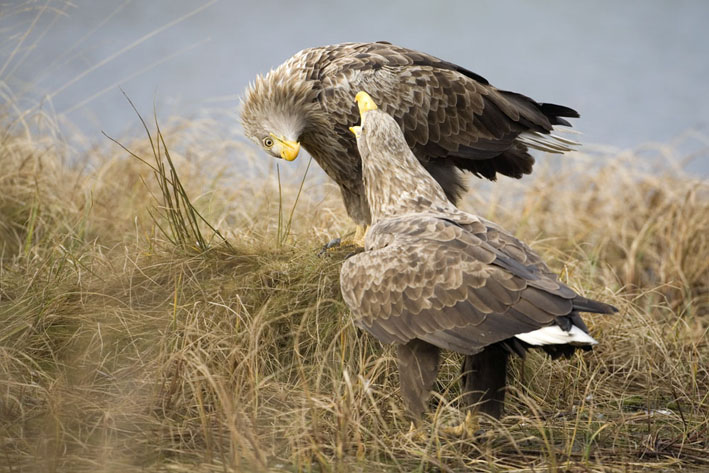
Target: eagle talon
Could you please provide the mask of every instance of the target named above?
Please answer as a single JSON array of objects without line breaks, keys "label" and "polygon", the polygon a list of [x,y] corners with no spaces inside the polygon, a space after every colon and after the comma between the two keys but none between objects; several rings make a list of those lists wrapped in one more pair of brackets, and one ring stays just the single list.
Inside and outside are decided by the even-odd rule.
[{"label": "eagle talon", "polygon": [[445,427],[441,428],[441,432],[447,435],[463,438],[474,438],[479,436],[484,432],[479,427],[477,417],[471,411],[467,411],[465,419],[459,424],[455,426]]},{"label": "eagle talon", "polygon": [[318,256],[322,256],[327,253],[327,251],[333,248],[341,246],[342,242],[340,237],[338,237],[331,240],[323,246],[321,250],[318,252]]},{"label": "eagle talon", "polygon": [[357,248],[357,250],[349,253],[346,255],[344,259],[346,260],[360,253],[365,249],[362,248]]},{"label": "eagle talon", "polygon": [[422,427],[418,426],[413,422],[411,422],[408,431],[404,435],[406,438],[416,442],[423,442],[427,441],[428,437],[427,433],[425,431]]},{"label": "eagle talon", "polygon": [[354,236],[351,238],[343,239],[338,237],[333,239],[325,245],[323,247],[318,254],[319,257],[325,254],[330,250],[334,248],[347,246],[354,247],[355,251],[348,254],[345,258],[346,259],[360,252],[364,249],[364,242],[367,230],[368,227],[363,225],[357,225]]}]

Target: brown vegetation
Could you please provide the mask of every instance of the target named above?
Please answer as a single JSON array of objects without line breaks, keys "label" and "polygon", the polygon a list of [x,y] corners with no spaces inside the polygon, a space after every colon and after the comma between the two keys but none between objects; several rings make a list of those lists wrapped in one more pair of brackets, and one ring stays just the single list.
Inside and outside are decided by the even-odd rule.
[{"label": "brown vegetation", "polygon": [[[154,167],[154,151],[165,166],[154,170],[116,146],[82,161],[61,148],[56,140],[30,132],[5,135],[0,150],[0,463],[6,471],[348,471],[658,471],[676,468],[701,471],[709,467],[709,348],[705,339],[709,322],[709,184],[667,167],[659,172],[633,154],[582,153],[541,159],[560,167],[539,167],[532,178],[478,186],[463,206],[503,225],[531,244],[578,292],[621,308],[616,316],[587,316],[592,335],[601,342],[593,352],[554,362],[537,353],[514,363],[505,416],[500,422],[482,418],[483,435],[474,439],[446,438],[441,428],[459,421],[456,355],[448,354],[424,438],[409,435],[391,350],[353,327],[339,294],[338,272],[347,250],[317,257],[321,243],[351,229],[334,186],[310,172],[291,217],[300,183],[295,175],[275,179],[272,161],[266,157],[246,158],[238,143],[224,143],[204,121],[170,125],[165,141],[120,141]],[[184,189],[178,186],[165,155],[165,144],[181,151],[170,154]],[[226,244],[206,223],[221,231]]]}]

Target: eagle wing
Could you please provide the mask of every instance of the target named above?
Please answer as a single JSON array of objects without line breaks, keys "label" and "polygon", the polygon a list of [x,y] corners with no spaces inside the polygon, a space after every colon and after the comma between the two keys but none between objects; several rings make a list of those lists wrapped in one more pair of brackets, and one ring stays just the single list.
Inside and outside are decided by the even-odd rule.
[{"label": "eagle wing", "polygon": [[528,132],[535,142],[534,146],[549,151],[563,152],[569,149],[564,143],[545,139],[554,124],[570,125],[561,116],[579,116],[576,112],[566,107],[538,103],[523,95],[499,90],[492,86],[482,77],[464,68],[423,53],[385,43],[353,43],[330,47],[311,67],[310,79],[319,80],[322,86],[318,100],[334,121],[336,131],[349,138],[347,128],[357,121],[357,109],[351,98],[360,90],[368,92],[385,112],[393,116],[404,132],[406,141],[420,160],[451,159],[455,166],[493,180],[498,173],[518,178],[531,172],[534,161],[527,151],[530,140],[517,140],[520,134]]},{"label": "eagle wing", "polygon": [[384,220],[371,227],[367,237],[367,251],[351,257],[344,263],[341,273],[341,288],[345,302],[351,309],[357,324],[385,343],[405,343],[417,338],[442,348],[466,354],[474,354],[491,344],[556,323],[567,330],[578,317],[575,311],[610,312],[613,307],[583,298],[562,283],[527,246],[497,228],[491,227],[483,220],[460,225],[441,216],[426,214],[413,215]]}]

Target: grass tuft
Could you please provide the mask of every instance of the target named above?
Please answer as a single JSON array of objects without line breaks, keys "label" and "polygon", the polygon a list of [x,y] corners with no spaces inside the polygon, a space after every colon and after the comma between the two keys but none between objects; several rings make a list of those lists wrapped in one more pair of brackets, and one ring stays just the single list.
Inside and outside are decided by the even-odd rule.
[{"label": "grass tuft", "polygon": [[152,170],[160,191],[160,199],[155,198],[158,203],[157,210],[160,215],[151,214],[153,222],[165,238],[174,245],[186,248],[195,248],[199,251],[207,251],[210,247],[210,242],[203,236],[200,224],[205,226],[229,248],[232,247],[223,235],[207,221],[192,204],[180,180],[155,114],[155,140],[146,123],[131,100],[123,91],[124,96],[137,115],[146,133],[150,146],[155,164],[151,164],[145,159],[131,151],[119,142],[104,133],[104,135],[119,146],[130,155],[146,165]]}]

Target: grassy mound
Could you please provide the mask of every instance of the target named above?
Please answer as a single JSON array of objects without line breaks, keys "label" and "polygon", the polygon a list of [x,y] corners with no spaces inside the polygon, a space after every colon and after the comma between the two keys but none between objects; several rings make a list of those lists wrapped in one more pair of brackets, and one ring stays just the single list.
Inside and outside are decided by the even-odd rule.
[{"label": "grassy mound", "polygon": [[[557,170],[539,166],[533,178],[477,186],[462,207],[500,223],[533,246],[574,290],[620,307],[618,316],[586,316],[592,335],[602,343],[592,352],[554,363],[538,353],[514,362],[504,420],[480,420],[487,434],[475,439],[446,438],[441,428],[460,420],[457,355],[447,354],[424,437],[408,436],[392,350],[354,328],[338,291],[339,267],[347,251],[317,257],[322,242],[351,230],[334,185],[311,177],[302,186],[295,175],[279,182],[267,157],[227,164],[239,147],[210,134],[209,124],[176,123],[162,136],[122,143],[135,157],[118,147],[79,160],[53,139],[42,139],[27,132],[6,134],[0,148],[0,436],[4,471],[511,471],[658,471],[682,467],[687,471],[709,469],[709,348],[705,339],[709,320],[709,184],[669,170],[651,173],[645,160],[630,154],[605,157],[592,153],[544,160],[563,163]],[[180,151],[166,155],[166,144]]]}]

